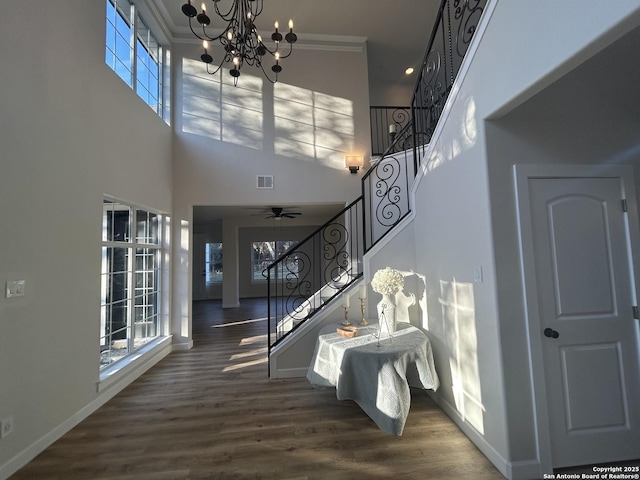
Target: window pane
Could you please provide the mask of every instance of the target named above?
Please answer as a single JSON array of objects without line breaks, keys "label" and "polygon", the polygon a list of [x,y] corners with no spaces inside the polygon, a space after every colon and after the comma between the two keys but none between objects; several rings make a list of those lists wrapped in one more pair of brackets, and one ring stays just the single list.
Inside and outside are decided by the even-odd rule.
[{"label": "window pane", "polygon": [[142,19],[138,16],[137,23],[137,40],[136,45],[137,67],[137,85],[136,90],[139,96],[152,108],[156,111],[159,111],[158,104],[158,92],[160,88],[160,80],[158,75],[160,63],[160,48],[159,44],[150,30],[146,25]]},{"label": "window pane", "polygon": [[108,23],[114,24],[115,23],[116,13],[114,5],[109,1],[107,1],[106,4],[106,16]]},{"label": "window pane", "polygon": [[[137,63],[137,68],[145,70],[145,74],[148,69],[149,65],[149,57],[147,52],[143,44],[139,40],[136,45]],[[140,76],[138,76],[138,80],[141,80]]]},{"label": "window pane", "polygon": [[291,248],[295,246],[298,242],[296,241],[277,241],[276,244],[276,253],[277,257],[281,256],[285,253]]},{"label": "window pane", "polygon": [[102,241],[112,241],[113,237],[113,227],[112,223],[113,215],[112,216],[113,208],[113,202],[105,199],[103,202],[103,209],[102,232]]},{"label": "window pane", "polygon": [[115,15],[115,11],[113,7],[110,2],[107,2],[107,10],[106,33],[106,54],[105,61],[113,70],[115,67],[115,48],[116,38]]},{"label": "window pane", "polygon": [[148,238],[149,233],[148,222],[148,212],[144,210],[139,210],[139,208],[136,212],[136,242],[149,243]]},{"label": "window pane", "polygon": [[130,14],[131,7],[128,1],[119,0],[114,4],[107,0],[107,50],[111,54],[106,56],[108,63],[117,74],[130,86],[132,85],[132,75],[131,54],[133,49],[131,43],[131,27],[128,19]]},{"label": "window pane", "polygon": [[116,58],[114,71],[127,85],[131,86],[131,71],[127,65],[123,64],[120,60]]},{"label": "window pane", "polygon": [[[291,248],[297,244],[297,241],[279,241],[275,242],[255,242],[252,244],[253,254],[252,260],[253,274],[253,281],[259,281],[267,280],[267,268]],[[297,262],[293,259],[287,262],[287,266],[281,264],[277,270],[277,274],[279,278],[284,278],[291,275],[295,276],[298,272]]]},{"label": "window pane", "polygon": [[[130,23],[127,17],[127,13],[118,10],[118,14],[115,17],[115,28],[120,34],[124,34],[131,31]],[[127,9],[131,8],[127,5]],[[127,37],[129,35],[124,35]]]},{"label": "window pane", "polygon": [[[163,216],[111,200],[105,199],[103,203],[102,234],[103,239],[102,252],[100,322],[100,367],[104,368],[112,363],[125,357],[160,334],[160,273],[162,254],[159,236]],[[135,213],[135,229],[131,231]]]},{"label": "window pane", "polygon": [[116,274],[125,273],[125,275],[128,271],[129,258],[130,248],[114,247],[108,249],[107,254],[109,265],[109,270],[112,275]]},{"label": "window pane", "polygon": [[206,283],[218,283],[222,282],[223,276],[223,254],[222,243],[214,242],[214,243],[205,243],[205,263]]},{"label": "window pane", "polygon": [[130,242],[131,210],[129,206],[118,204],[114,204],[113,221],[113,226],[114,230],[113,237],[113,241]]},{"label": "window pane", "polygon": [[149,104],[149,98],[147,90],[144,87],[140,82],[138,82],[136,91],[139,97],[147,104]]},{"label": "window pane", "polygon": [[137,271],[149,271],[158,268],[158,264],[159,260],[158,255],[159,250],[156,248],[141,248],[136,250],[136,267],[135,267]]},{"label": "window pane", "polygon": [[148,239],[149,239],[147,243],[158,245],[160,244],[160,237],[159,232],[160,234],[159,223],[159,215],[150,212],[148,219]]},{"label": "window pane", "polygon": [[127,339],[126,332],[128,324],[128,303],[127,300],[113,304],[111,310],[111,320],[108,326],[108,330],[111,334],[113,339]]},{"label": "window pane", "polygon": [[266,280],[266,274],[265,269],[272,263],[275,258],[275,247],[274,242],[252,242],[252,266],[253,280]]},{"label": "window pane", "polygon": [[131,210],[129,206],[120,204],[107,200],[103,201],[103,215],[102,228],[103,232],[102,237],[103,241],[118,242],[129,242],[130,220]]},{"label": "window pane", "polygon": [[158,215],[144,210],[136,210],[136,240],[138,243],[155,244],[155,245],[159,244],[159,236]]},{"label": "window pane", "polygon": [[[111,67],[127,84],[130,88],[134,88],[139,97],[157,113],[162,114],[160,102],[162,87],[161,69],[162,49],[156,38],[140,16],[135,12],[136,8],[129,0],[106,0],[106,9],[105,63]],[[136,24],[134,29],[130,20],[135,17]],[[132,39],[134,30],[136,31],[136,38],[134,43]],[[134,60],[137,66],[134,72]]]},{"label": "window pane", "polygon": [[115,70],[115,56],[113,52],[113,51],[108,48],[107,49],[105,53],[105,63],[113,70]]}]

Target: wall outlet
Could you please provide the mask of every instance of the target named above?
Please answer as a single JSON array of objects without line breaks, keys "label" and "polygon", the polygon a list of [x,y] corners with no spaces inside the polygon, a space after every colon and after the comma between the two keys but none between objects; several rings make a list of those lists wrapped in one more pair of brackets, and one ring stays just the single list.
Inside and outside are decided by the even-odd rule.
[{"label": "wall outlet", "polygon": [[0,422],[0,438],[4,438],[6,437],[13,432],[13,428],[14,420],[12,416],[4,419]]}]

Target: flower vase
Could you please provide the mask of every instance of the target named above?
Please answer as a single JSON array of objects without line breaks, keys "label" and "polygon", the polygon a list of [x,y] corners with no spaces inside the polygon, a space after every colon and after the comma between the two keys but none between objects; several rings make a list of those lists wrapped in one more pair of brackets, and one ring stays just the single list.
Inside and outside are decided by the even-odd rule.
[{"label": "flower vase", "polygon": [[395,295],[386,294],[382,294],[382,300],[377,305],[380,334],[387,330],[389,334],[396,332],[396,314]]}]

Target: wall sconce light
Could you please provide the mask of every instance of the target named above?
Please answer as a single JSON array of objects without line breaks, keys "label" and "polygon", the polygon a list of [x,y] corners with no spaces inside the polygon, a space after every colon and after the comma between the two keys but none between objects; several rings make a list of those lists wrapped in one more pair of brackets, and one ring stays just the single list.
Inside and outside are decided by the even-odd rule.
[{"label": "wall sconce light", "polygon": [[391,139],[392,143],[393,142],[397,133],[397,125],[394,123],[390,124],[389,125],[389,135]]},{"label": "wall sconce light", "polygon": [[357,174],[360,168],[364,166],[364,161],[363,156],[359,155],[345,155],[345,165],[349,170],[351,174]]}]

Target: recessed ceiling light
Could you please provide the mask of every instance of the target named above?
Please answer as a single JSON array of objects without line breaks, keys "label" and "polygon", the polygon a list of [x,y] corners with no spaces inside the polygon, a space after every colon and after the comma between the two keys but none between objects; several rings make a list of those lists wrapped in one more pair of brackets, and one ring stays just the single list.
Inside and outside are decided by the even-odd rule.
[{"label": "recessed ceiling light", "polygon": [[407,75],[411,75],[414,71],[414,68],[413,67],[409,67],[405,70],[405,74]]}]

